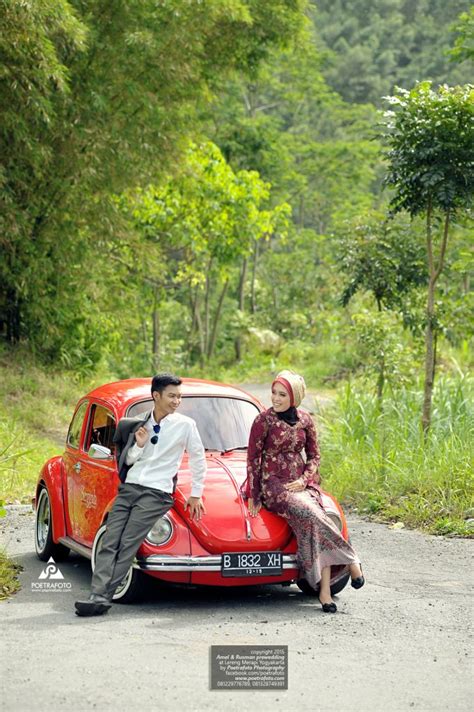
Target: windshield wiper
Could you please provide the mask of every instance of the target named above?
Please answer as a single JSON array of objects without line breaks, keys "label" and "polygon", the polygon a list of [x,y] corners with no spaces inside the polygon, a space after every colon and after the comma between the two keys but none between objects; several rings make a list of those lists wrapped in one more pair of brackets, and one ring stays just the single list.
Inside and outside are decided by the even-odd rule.
[{"label": "windshield wiper", "polygon": [[239,446],[231,448],[225,450],[220,452],[221,455],[224,455],[231,452],[238,450],[247,450],[248,448],[248,446],[246,445],[244,446]]}]

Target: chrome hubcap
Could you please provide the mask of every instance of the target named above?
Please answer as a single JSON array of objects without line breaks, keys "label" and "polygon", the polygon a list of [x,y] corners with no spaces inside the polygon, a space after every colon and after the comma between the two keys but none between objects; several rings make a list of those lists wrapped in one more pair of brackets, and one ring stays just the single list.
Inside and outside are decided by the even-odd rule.
[{"label": "chrome hubcap", "polygon": [[[125,592],[126,589],[128,589],[133,572],[133,567],[130,567],[127,573],[124,577],[121,582],[117,587],[114,594],[114,598],[119,598],[121,594]],[[94,568],[95,570],[96,560],[97,556],[102,546],[105,529],[104,531],[100,536],[99,540],[98,540],[94,558]]]},{"label": "chrome hubcap", "polygon": [[42,551],[46,544],[50,526],[50,511],[49,498],[46,490],[42,490],[38,507],[36,524],[37,544],[40,551]]}]

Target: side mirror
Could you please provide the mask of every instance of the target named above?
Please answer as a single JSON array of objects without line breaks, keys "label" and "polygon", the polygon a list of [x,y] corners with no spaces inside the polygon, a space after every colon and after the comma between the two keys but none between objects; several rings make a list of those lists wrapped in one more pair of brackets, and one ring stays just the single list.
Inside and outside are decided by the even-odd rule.
[{"label": "side mirror", "polygon": [[107,460],[112,458],[112,453],[109,447],[94,443],[89,447],[88,456],[95,459],[102,460]]}]

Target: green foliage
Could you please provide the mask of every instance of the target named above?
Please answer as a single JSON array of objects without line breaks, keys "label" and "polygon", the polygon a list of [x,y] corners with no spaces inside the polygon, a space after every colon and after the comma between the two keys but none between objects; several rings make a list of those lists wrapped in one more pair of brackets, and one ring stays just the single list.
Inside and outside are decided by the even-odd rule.
[{"label": "green foliage", "polygon": [[354,355],[360,365],[358,371],[364,373],[370,382],[371,376],[375,374],[379,378],[383,378],[384,384],[391,386],[400,385],[413,382],[420,367],[421,358],[420,345],[416,341],[413,347],[403,330],[403,326],[399,317],[396,313],[384,310],[376,314],[366,309],[352,314],[352,320],[355,340]]},{"label": "green foliage", "polygon": [[412,215],[424,213],[430,208],[454,213],[457,209],[471,207],[474,190],[474,164],[473,157],[474,135],[474,87],[469,85],[451,88],[444,86],[435,91],[429,82],[422,82],[410,91],[402,90],[387,99],[394,109],[385,112],[385,127],[382,135],[388,146],[387,157],[389,161],[387,183],[396,190],[390,205],[396,211],[405,209]]},{"label": "green foliage", "polygon": [[320,46],[325,49],[327,58],[324,74],[330,86],[338,92],[346,101],[380,105],[382,96],[392,92],[396,85],[408,89],[422,78],[431,80],[436,85],[444,83],[459,84],[469,81],[472,73],[468,65],[453,66],[446,55],[454,39],[449,27],[461,12],[468,11],[471,4],[469,0],[418,0],[412,3],[401,0],[317,0],[314,12],[314,22]]},{"label": "green foliage", "polygon": [[[388,98],[395,110],[386,112],[384,138],[389,147],[387,183],[395,188],[391,204],[394,212],[406,210],[413,216],[426,215],[426,233],[427,259],[429,278],[428,282],[425,333],[425,378],[422,422],[425,433],[430,428],[433,385],[436,368],[436,351],[439,322],[435,301],[435,288],[445,265],[448,237],[452,219],[461,216],[461,221],[471,205],[474,192],[474,86],[448,88],[444,85],[434,92],[429,82],[423,82],[410,91],[399,90],[398,95]],[[440,231],[439,250],[436,256],[433,246],[433,226]],[[444,220],[440,230],[439,213],[444,214]]]},{"label": "green foliage", "polygon": [[45,370],[35,363],[26,349],[17,349],[12,353],[0,352],[0,501],[30,503],[40,469],[46,460],[63,451],[68,426],[76,403],[80,396],[98,384],[116,379],[110,373],[98,372],[84,380],[77,372],[64,372],[55,373]]},{"label": "green foliage", "polygon": [[473,533],[468,520],[472,511],[472,470],[474,434],[473,385],[465,376],[440,378],[437,383],[435,397],[436,404],[429,439],[425,440],[419,418],[421,399],[417,388],[395,387],[381,412],[374,398],[363,389],[352,385],[343,390],[333,410],[325,412],[322,431],[322,473],[324,486],[341,499],[356,506],[359,511],[373,514],[385,521],[401,520],[410,526],[422,527],[434,533],[454,533],[465,535]]},{"label": "green foliage", "polygon": [[1,330],[11,344],[26,338],[44,357],[90,367],[106,349],[105,332],[111,326],[103,316],[109,290],[100,290],[100,282],[112,280],[108,265],[103,276],[98,265],[106,244],[122,229],[122,218],[109,199],[111,193],[162,179],[174,168],[190,136],[199,130],[197,108],[208,100],[226,76],[239,70],[252,73],[274,46],[283,45],[296,35],[303,21],[304,2],[281,0],[223,0],[219,2],[191,3],[187,0],[96,2],[23,2],[11,0],[0,3],[0,48],[7,61],[0,74],[0,230],[4,259],[0,267]]},{"label": "green foliage", "polygon": [[258,170],[263,179],[271,181],[275,200],[282,199],[291,203],[295,225],[324,233],[338,215],[355,215],[360,209],[371,205],[373,189],[377,182],[380,159],[376,142],[369,139],[377,115],[372,106],[356,107],[344,103],[327,85],[321,73],[322,56],[317,49],[313,35],[309,30],[299,43],[283,52],[273,53],[251,82],[241,79],[225,84],[225,94],[213,105],[209,128],[227,160],[235,167]]},{"label": "green foliage", "polygon": [[[150,186],[146,191],[130,191],[117,201],[131,219],[136,238],[116,246],[115,255],[123,263],[128,263],[138,279],[132,290],[141,293],[142,311],[148,309],[148,322],[153,322],[153,337],[150,341],[147,361],[156,367],[164,355],[169,360],[169,342],[162,341],[163,329],[158,336],[158,319],[161,326],[165,309],[173,304],[180,317],[176,324],[176,338],[181,341],[181,365],[189,366],[190,355],[196,354],[202,366],[223,343],[217,331],[221,317],[237,307],[235,294],[228,289],[236,270],[235,265],[250,255],[257,241],[270,238],[272,234],[285,234],[288,221],[289,205],[281,204],[269,208],[270,185],[262,181],[255,171],[233,171],[223,158],[218,148],[209,142],[189,145],[183,170],[161,186]],[[143,326],[136,318],[128,324],[136,334]],[[228,339],[233,335],[228,333],[223,338]],[[127,353],[119,355],[128,360]]]},{"label": "green foliage", "polygon": [[474,60],[474,6],[471,6],[470,11],[461,14],[458,21],[452,28],[458,35],[456,38],[453,49],[449,53],[453,61],[460,62],[467,60],[471,61]]},{"label": "green foliage", "polygon": [[419,225],[404,218],[387,219],[383,214],[374,212],[360,217],[340,229],[339,264],[346,277],[346,282],[341,299],[343,305],[347,305],[359,289],[372,293],[379,308],[401,308],[405,294],[416,287],[427,284],[427,271],[423,241],[420,237]]},{"label": "green foliage", "polygon": [[17,591],[19,590],[20,586],[18,576],[22,568],[21,566],[8,557],[5,551],[0,550],[0,600],[4,600],[8,598]]}]

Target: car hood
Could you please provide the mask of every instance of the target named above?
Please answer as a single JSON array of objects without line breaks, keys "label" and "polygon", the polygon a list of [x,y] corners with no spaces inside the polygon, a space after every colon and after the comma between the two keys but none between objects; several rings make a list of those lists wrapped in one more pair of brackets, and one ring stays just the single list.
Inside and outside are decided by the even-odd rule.
[{"label": "car hood", "polygon": [[188,464],[187,458],[183,459],[178,478],[178,485],[175,497],[175,508],[188,525],[190,529],[203,548],[212,553],[247,551],[263,551],[282,550],[289,542],[292,536],[292,532],[285,520],[263,508],[257,517],[250,517],[246,501],[241,497],[240,488],[246,477],[246,455],[242,452],[233,452],[228,454],[206,453],[207,471],[203,495],[203,500],[206,511],[200,521],[191,521],[187,512],[184,511],[184,504],[191,492],[191,475]]}]

